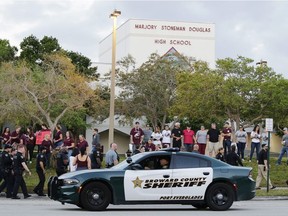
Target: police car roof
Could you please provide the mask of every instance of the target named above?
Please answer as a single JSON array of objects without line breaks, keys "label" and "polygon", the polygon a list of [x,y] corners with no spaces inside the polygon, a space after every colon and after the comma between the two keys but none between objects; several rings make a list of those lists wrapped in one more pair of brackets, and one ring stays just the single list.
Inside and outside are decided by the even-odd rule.
[{"label": "police car roof", "polygon": [[179,152],[180,150],[180,149],[176,147],[177,148],[166,148],[159,150],[161,151],[174,152]]}]

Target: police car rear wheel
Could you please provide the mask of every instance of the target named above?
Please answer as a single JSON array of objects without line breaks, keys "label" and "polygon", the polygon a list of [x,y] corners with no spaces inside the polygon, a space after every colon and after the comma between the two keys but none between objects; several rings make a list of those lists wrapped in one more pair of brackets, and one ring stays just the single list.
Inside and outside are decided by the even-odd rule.
[{"label": "police car rear wheel", "polygon": [[227,184],[223,183],[216,183],[209,188],[206,195],[206,200],[207,204],[211,210],[220,211],[226,210],[230,208],[232,206],[234,199],[234,192],[231,186]]},{"label": "police car rear wheel", "polygon": [[111,200],[111,193],[107,186],[104,184],[100,182],[92,182],[85,186],[82,191],[80,196],[81,200],[81,203],[84,209],[92,211],[98,211],[105,210],[109,204]]}]

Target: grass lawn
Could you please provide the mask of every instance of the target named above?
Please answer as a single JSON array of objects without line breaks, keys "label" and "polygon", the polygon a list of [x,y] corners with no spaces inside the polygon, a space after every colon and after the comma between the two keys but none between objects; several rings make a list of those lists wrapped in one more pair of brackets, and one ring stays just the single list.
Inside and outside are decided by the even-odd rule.
[{"label": "grass lawn", "polygon": [[[284,157],[282,161],[282,164],[278,166],[275,165],[276,163],[277,158],[271,156],[270,161],[270,178],[272,182],[272,184],[276,186],[277,187],[287,187],[286,180],[288,180],[288,167],[286,164],[286,158]],[[32,164],[28,164],[29,167],[32,172],[32,174],[30,177],[27,173],[25,176],[25,180],[29,191],[32,191],[34,187],[38,184],[38,177],[35,168],[35,159]],[[269,190],[268,194],[263,188],[262,190],[257,190],[256,193],[257,196],[288,196],[288,190],[286,189]],[[252,167],[253,176],[254,180],[256,180],[257,174],[257,163],[255,159],[251,161],[253,162],[248,162],[247,160],[243,163],[245,167]],[[56,175],[56,171],[52,168],[46,171],[46,181],[47,183],[49,177],[55,175]],[[263,178],[261,185],[261,187],[266,187],[266,182]],[[121,160],[124,160],[124,157],[121,157]],[[45,184],[45,188],[47,189],[47,184]],[[102,168],[103,166],[104,168],[104,162],[103,164]]]}]

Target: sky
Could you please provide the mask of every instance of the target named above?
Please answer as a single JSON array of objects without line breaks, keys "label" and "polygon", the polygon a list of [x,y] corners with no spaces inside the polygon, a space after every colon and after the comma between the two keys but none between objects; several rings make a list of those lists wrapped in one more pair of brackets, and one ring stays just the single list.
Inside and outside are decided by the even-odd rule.
[{"label": "sky", "polygon": [[250,58],[257,62],[261,60],[267,61],[269,66],[273,68],[276,73],[281,74],[288,79],[288,59],[286,55],[288,48],[287,42],[288,38],[288,1],[244,1],[236,1],[232,0],[228,1],[196,1],[192,0],[180,1],[155,1],[147,0],[143,1],[137,0],[116,1],[102,0],[0,0],[0,38],[9,40],[11,45],[19,47],[20,42],[26,37],[32,34],[41,39],[45,36],[51,36],[57,38],[62,48],[81,53],[91,59],[92,63],[98,61],[99,42],[112,32],[113,21],[108,16],[116,9],[122,12],[117,21],[119,26],[129,19],[147,19],[169,21],[196,22],[215,23],[216,33],[216,59],[231,58],[237,58],[237,56],[242,56]]}]

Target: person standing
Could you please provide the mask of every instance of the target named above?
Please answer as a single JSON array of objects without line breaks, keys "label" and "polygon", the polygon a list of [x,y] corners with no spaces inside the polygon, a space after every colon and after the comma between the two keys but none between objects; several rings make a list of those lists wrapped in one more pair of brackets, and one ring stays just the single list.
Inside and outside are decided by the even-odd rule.
[{"label": "person standing", "polygon": [[135,122],[135,124],[134,128],[131,129],[130,134],[130,142],[132,145],[132,149],[129,149],[133,152],[137,149],[138,149],[142,142],[144,137],[144,133],[142,129],[140,128],[140,124],[139,122]]},{"label": "person standing", "polygon": [[67,149],[68,153],[68,157],[69,159],[71,155],[74,148],[75,148],[75,144],[74,140],[72,136],[72,133],[69,131],[67,131],[66,134],[65,139],[64,139],[62,147]]},{"label": "person standing", "polygon": [[10,128],[9,127],[5,127],[3,133],[2,134],[2,138],[3,140],[2,141],[3,145],[8,144],[10,144],[11,139]]},{"label": "person standing", "polygon": [[[276,165],[280,165],[282,160],[282,158],[286,152],[287,157],[288,159],[288,131],[286,127],[283,129],[284,133],[284,134],[282,138],[282,147],[279,157],[278,157]],[[287,159],[287,163],[288,165],[288,161]]]},{"label": "person standing", "polygon": [[[52,143],[51,138],[49,134],[46,134],[44,139],[41,144],[41,146],[46,148],[45,156],[46,160],[46,165],[47,169],[50,169],[50,160],[52,148],[53,143],[52,145]],[[40,151],[40,146],[39,148],[39,153]]]},{"label": "person standing", "polygon": [[220,132],[216,127],[216,123],[212,123],[210,128],[207,133],[207,138],[208,146],[209,156],[212,157],[214,151],[214,155],[216,155],[218,150],[221,146],[220,147],[219,141],[221,133]]},{"label": "person standing", "polygon": [[183,130],[183,141],[185,149],[185,151],[190,152],[192,152],[194,148],[193,149],[194,145],[194,141],[196,140],[195,136],[195,132],[193,130],[192,131],[190,126],[187,126],[185,130]]},{"label": "person standing", "polygon": [[27,135],[26,133],[27,139],[27,143],[28,157],[29,163],[32,163],[34,149],[35,147],[36,136],[34,134],[32,127],[28,127],[27,130]]},{"label": "person standing", "polygon": [[144,133],[143,142],[144,144],[148,142],[149,138],[150,139],[153,132],[148,124],[147,124],[145,129],[143,129],[143,135]]},{"label": "person standing", "polygon": [[80,134],[79,136],[79,140],[77,144],[77,148],[79,149],[79,152],[81,148],[83,147],[87,150],[85,151],[88,152],[88,147],[89,147],[88,143],[85,138],[84,135]]},{"label": "person standing", "polygon": [[11,144],[17,143],[18,145],[20,142],[20,137],[21,133],[20,135],[21,127],[19,126],[17,126],[15,130],[15,132],[14,130],[11,134],[10,140],[11,138]]},{"label": "person standing", "polygon": [[[159,147],[159,145],[161,149],[162,146],[162,141],[161,143],[162,138],[162,134],[160,130],[160,127],[158,126],[156,126],[154,131],[151,135],[151,137],[153,141],[153,143],[154,145]],[[136,149],[139,149],[140,145],[139,147]]]},{"label": "person standing", "polygon": [[163,148],[169,148],[171,145],[171,130],[170,130],[168,125],[165,125],[164,130],[162,132],[162,144]]},{"label": "person standing", "polygon": [[98,132],[98,129],[96,128],[95,127],[93,131],[92,142],[92,152],[95,151],[96,151],[96,147],[99,143],[100,145],[100,136]]},{"label": "person standing", "polygon": [[69,162],[68,153],[66,148],[61,148],[56,157],[56,173],[58,177],[63,174],[67,172],[67,168],[69,164]]},{"label": "person standing", "polygon": [[225,158],[230,151],[231,153],[231,146],[232,140],[231,142],[232,134],[232,130],[228,122],[225,122],[224,128],[222,130],[223,144],[224,152],[224,156]]},{"label": "person standing", "polygon": [[103,157],[101,146],[100,144],[97,144],[94,150],[92,150],[92,151],[89,155],[89,156],[91,160],[91,169],[100,169],[102,165]]},{"label": "person standing", "polygon": [[247,147],[247,134],[242,125],[241,126],[240,124],[238,132],[237,130],[235,134],[237,144],[237,148],[238,152],[237,153],[240,157],[242,160],[243,161],[244,161],[244,157],[245,147]]},{"label": "person standing", "polygon": [[256,149],[256,157],[258,161],[259,152],[260,148],[260,140],[261,136],[260,133],[260,129],[259,125],[255,125],[252,132],[251,133],[251,146],[250,157],[249,162],[251,162],[255,149]]},{"label": "person standing", "polygon": [[19,188],[20,186],[25,199],[31,197],[30,193],[29,195],[28,193],[25,181],[23,177],[23,172],[24,170],[29,173],[30,177],[31,176],[31,172],[27,166],[25,162],[25,158],[24,158],[23,154],[25,151],[24,147],[23,145],[19,145],[16,153],[13,158],[13,169],[15,180],[14,186],[13,189],[12,199],[21,199],[19,198],[21,197],[17,196]]},{"label": "person standing", "polygon": [[12,196],[12,192],[13,188],[14,180],[12,173],[12,163],[13,161],[11,153],[12,151],[12,146],[8,144],[5,144],[4,146],[4,150],[2,153],[1,157],[1,161],[0,172],[2,173],[4,180],[0,186],[0,193],[6,188],[6,198],[11,198]]},{"label": "person standing", "polygon": [[117,151],[117,145],[116,143],[112,143],[111,145],[110,143],[110,148],[108,152],[107,152],[105,156],[105,160],[106,168],[110,168],[118,164],[119,162],[119,157],[116,151]]},{"label": "person standing", "polygon": [[[269,168],[267,163],[268,153],[268,144],[262,144],[262,148],[259,154],[258,161],[258,174],[256,180],[256,189],[261,189],[260,186],[263,176],[264,178],[267,182],[267,171]],[[270,189],[275,189],[276,187],[272,185],[270,178],[269,179],[269,183]]]},{"label": "person standing", "polygon": [[60,125],[57,125],[55,129],[56,129],[56,133],[54,137],[54,148],[56,148],[60,146],[62,146],[63,142],[63,135],[61,129],[62,129]]},{"label": "person standing", "polygon": [[39,181],[39,182],[35,188],[32,190],[39,196],[46,196],[43,191],[44,190],[45,178],[46,156],[45,158],[46,148],[45,146],[40,146],[40,151],[37,156],[36,167],[36,171],[38,175]]},{"label": "person standing", "polygon": [[69,171],[72,172],[76,171],[77,167],[77,165],[74,165],[74,160],[79,153],[79,149],[78,148],[74,148],[72,151],[71,155],[69,157]]},{"label": "person standing", "polygon": [[196,137],[196,142],[199,146],[199,153],[203,155],[205,155],[206,145],[207,141],[206,137],[207,139],[207,131],[204,126],[201,126],[200,131],[199,129],[196,133],[195,139]]},{"label": "person standing", "polygon": [[75,158],[73,164],[74,166],[77,165],[76,171],[82,170],[91,169],[91,160],[89,156],[87,154],[86,149],[84,146],[80,148],[80,152]]},{"label": "person standing", "polygon": [[236,145],[233,144],[231,147],[231,151],[227,154],[226,158],[226,162],[231,165],[234,166],[243,166],[243,164],[239,156],[236,152]]},{"label": "person standing", "polygon": [[182,143],[182,136],[183,138],[182,132],[180,128],[180,123],[178,122],[176,122],[173,129],[172,129],[171,133],[172,133],[171,137],[173,138],[172,141],[172,143],[173,147],[177,147],[177,148],[181,149]]}]

